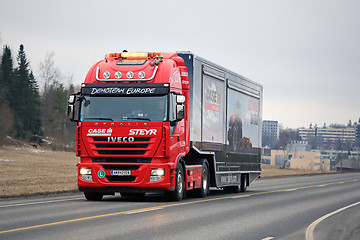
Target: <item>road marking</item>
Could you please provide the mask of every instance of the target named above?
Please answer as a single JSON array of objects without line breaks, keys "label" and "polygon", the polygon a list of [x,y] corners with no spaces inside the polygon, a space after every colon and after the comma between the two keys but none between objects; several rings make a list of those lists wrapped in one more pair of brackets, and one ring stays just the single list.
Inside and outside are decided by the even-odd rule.
[{"label": "road marking", "polygon": [[152,211],[163,209],[161,207],[160,208],[156,208],[141,210],[137,210],[130,212],[124,214],[130,215],[131,214],[142,213]]},{"label": "road marking", "polygon": [[252,195],[249,194],[247,195],[243,195],[232,197],[233,199],[242,198],[250,197]]},{"label": "road marking", "polygon": [[19,206],[34,205],[38,204],[51,203],[58,202],[69,201],[82,199],[84,198],[81,197],[77,198],[64,199],[54,200],[44,201],[36,202],[20,203],[16,204],[12,204],[4,205],[0,206],[0,208],[12,207]]},{"label": "road marking", "polygon": [[319,223],[327,218],[332,216],[340,212],[352,207],[360,204],[360,202],[356,202],[358,203],[355,203],[337,210],[325,215],[322,217],[318,219],[309,225],[306,231],[306,240],[313,240],[314,238],[313,233],[315,228]]},{"label": "road marking", "polygon": [[299,190],[297,189],[299,188],[292,188],[294,189],[289,189],[283,191],[288,192]]},{"label": "road marking", "polygon": [[[0,234],[19,231],[39,228],[44,227],[51,226],[68,223],[88,220],[107,217],[125,214],[129,213],[133,213],[136,211],[151,211],[152,209],[156,210],[159,208],[166,208],[179,206],[200,203],[216,201],[235,198],[235,196],[227,196],[225,197],[209,198],[205,199],[186,202],[183,202],[154,207],[139,209],[130,210],[126,211],[112,213],[92,216],[88,217],[72,219],[68,220],[38,225],[35,225],[27,227],[12,229],[8,230],[0,231]],[[247,194],[246,196],[264,195],[264,194],[284,192],[285,192],[291,189],[281,189],[279,190],[275,190],[266,192],[262,192]],[[317,187],[319,185],[314,185],[312,186],[307,186],[296,188],[299,189],[305,189]],[[337,184],[337,182],[332,182],[334,183],[330,183],[327,185],[333,184]],[[246,195],[242,195],[243,198]],[[51,202],[49,201],[43,201],[46,202]],[[60,201],[62,200],[57,200]]]},{"label": "road marking", "polygon": [[262,239],[260,240],[270,240],[275,238],[273,237],[267,237]]}]

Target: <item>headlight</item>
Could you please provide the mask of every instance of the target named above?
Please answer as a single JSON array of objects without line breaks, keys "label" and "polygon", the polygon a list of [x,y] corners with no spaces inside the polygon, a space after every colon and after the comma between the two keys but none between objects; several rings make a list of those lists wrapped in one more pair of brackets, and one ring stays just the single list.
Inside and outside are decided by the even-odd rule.
[{"label": "headlight", "polygon": [[91,175],[91,169],[89,168],[81,168],[80,171],[80,175]]},{"label": "headlight", "polygon": [[152,169],[151,172],[151,176],[164,176],[165,174],[165,170],[161,168],[157,169]]}]

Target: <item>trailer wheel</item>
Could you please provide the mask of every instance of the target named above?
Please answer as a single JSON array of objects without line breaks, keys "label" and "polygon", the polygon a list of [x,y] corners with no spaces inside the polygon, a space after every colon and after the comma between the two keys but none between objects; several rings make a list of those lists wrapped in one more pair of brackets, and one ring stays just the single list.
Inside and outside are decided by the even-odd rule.
[{"label": "trailer wheel", "polygon": [[248,183],[248,178],[246,174],[242,174],[241,177],[241,186],[240,191],[242,192],[246,192]]},{"label": "trailer wheel", "polygon": [[102,200],[103,196],[103,194],[102,193],[94,192],[84,192],[84,195],[87,200],[94,201],[98,201]]},{"label": "trailer wheel", "polygon": [[184,188],[184,173],[182,165],[179,163],[177,168],[176,171],[176,177],[175,190],[170,192],[169,195],[170,199],[174,201],[181,201],[183,197],[185,189]]},{"label": "trailer wheel", "polygon": [[195,195],[198,197],[203,198],[208,195],[209,191],[209,180],[210,178],[209,173],[209,169],[207,160],[203,160],[202,163],[202,167],[201,182],[201,186],[200,188],[195,190]]}]

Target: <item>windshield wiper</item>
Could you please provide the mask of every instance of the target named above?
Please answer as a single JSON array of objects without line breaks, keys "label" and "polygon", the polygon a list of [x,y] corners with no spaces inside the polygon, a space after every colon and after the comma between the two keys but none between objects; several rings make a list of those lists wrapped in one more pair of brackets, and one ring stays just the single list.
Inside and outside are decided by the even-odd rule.
[{"label": "windshield wiper", "polygon": [[101,117],[97,118],[83,118],[86,120],[101,120],[114,121],[113,119],[109,118],[104,118]]},{"label": "windshield wiper", "polygon": [[136,120],[142,120],[151,121],[151,119],[149,118],[133,117],[122,117],[123,120],[129,120],[127,119]]}]

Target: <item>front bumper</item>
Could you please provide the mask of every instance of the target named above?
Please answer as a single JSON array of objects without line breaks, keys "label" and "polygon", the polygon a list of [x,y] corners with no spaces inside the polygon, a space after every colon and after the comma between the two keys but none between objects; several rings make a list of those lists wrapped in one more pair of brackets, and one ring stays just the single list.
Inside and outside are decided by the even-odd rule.
[{"label": "front bumper", "polygon": [[[153,164],[149,163],[136,165],[122,164],[94,163],[78,163],[78,187],[80,191],[93,192],[113,193],[116,192],[146,192],[174,190],[175,180],[174,176],[175,174],[175,169],[171,169],[171,165],[162,163],[158,164]],[[151,169],[162,168],[165,172],[163,177],[160,178],[160,180],[152,178],[150,181],[151,173]],[[120,169],[130,169],[125,171],[131,171],[131,175],[127,176],[113,176],[112,171]],[[91,177],[84,177],[80,173],[80,168],[87,168],[91,169]]]}]

